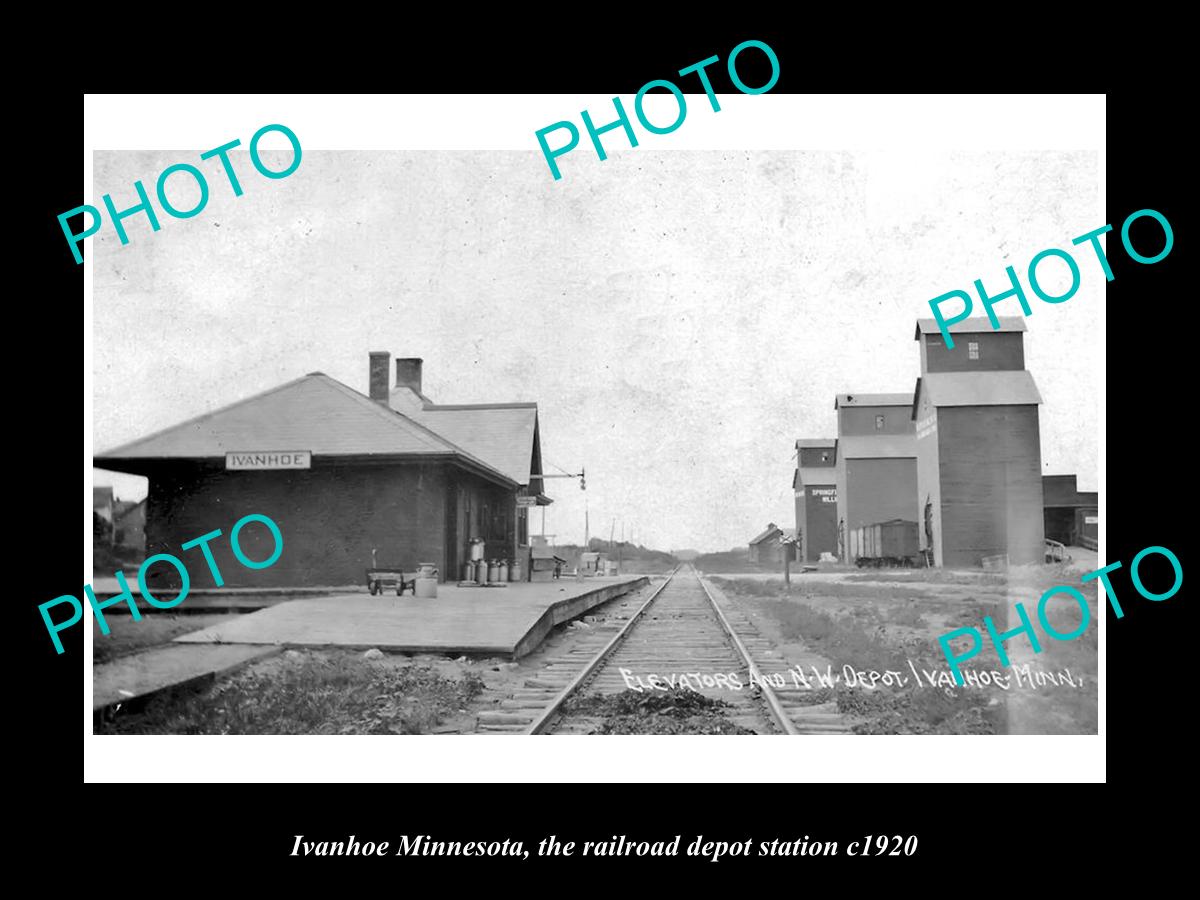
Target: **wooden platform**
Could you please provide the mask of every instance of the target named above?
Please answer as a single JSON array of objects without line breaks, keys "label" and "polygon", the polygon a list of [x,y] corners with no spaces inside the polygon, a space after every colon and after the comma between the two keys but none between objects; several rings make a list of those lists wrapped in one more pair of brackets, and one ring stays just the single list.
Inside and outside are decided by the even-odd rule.
[{"label": "wooden platform", "polygon": [[223,624],[175,638],[177,643],[280,645],[294,647],[342,647],[356,649],[377,648],[391,652],[487,655],[520,658],[536,648],[555,625],[568,621],[609,600],[647,585],[646,576],[589,577],[580,581],[570,578],[541,583],[510,583],[505,590],[438,585],[438,598],[428,599],[389,595],[372,596],[357,593],[287,601]]},{"label": "wooden platform", "polygon": [[[193,588],[180,606],[170,609],[172,615],[217,612],[251,612],[294,599],[305,597],[353,593],[367,594],[366,586],[353,586],[244,588]],[[116,577],[94,577],[91,584],[97,599],[104,601],[121,593]],[[140,594],[136,572],[127,576],[127,581],[143,614],[154,614],[155,610]],[[105,609],[105,616],[130,615],[128,604],[119,603]]]},{"label": "wooden platform", "polygon": [[171,644],[96,665],[93,669],[93,709],[97,710],[118,703],[149,695],[168,688],[181,686],[206,677],[234,670],[246,664],[280,652],[280,647],[253,645],[177,645]]}]

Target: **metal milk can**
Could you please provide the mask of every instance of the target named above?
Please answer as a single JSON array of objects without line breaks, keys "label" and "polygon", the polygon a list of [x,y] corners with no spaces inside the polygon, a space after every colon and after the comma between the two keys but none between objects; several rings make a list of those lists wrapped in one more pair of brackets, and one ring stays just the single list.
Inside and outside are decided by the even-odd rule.
[{"label": "metal milk can", "polygon": [[437,598],[438,568],[432,563],[419,563],[414,591],[414,595],[419,598]]}]

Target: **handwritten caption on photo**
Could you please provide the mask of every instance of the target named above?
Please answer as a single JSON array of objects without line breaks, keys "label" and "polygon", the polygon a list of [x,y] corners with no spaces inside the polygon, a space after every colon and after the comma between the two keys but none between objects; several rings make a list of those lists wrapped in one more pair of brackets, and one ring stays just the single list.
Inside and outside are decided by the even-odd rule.
[{"label": "handwritten caption on photo", "polygon": [[995,687],[1005,690],[1024,687],[1035,688],[1063,686],[1082,688],[1085,680],[1068,669],[1053,672],[1033,669],[1030,664],[1010,666],[1011,672],[996,670],[967,670],[964,682],[956,682],[950,670],[926,669],[906,660],[910,674],[897,670],[862,670],[846,665],[836,672],[831,664],[823,670],[810,665],[807,674],[799,664],[783,673],[743,674],[737,672],[721,673],[638,673],[626,668],[619,668],[626,688],[638,692],[653,691],[717,689],[740,691],[762,686],[774,688],[832,689],[838,686],[873,690],[883,687],[945,688],[964,687],[978,688]]},{"label": "handwritten caption on photo", "polygon": [[[232,528],[229,539],[233,555],[243,567],[254,570],[266,569],[275,564],[283,553],[283,539],[280,529],[273,520],[263,514],[250,514],[239,519]],[[138,572],[139,593],[150,606],[159,609],[170,609],[182,603],[189,593],[191,581],[188,571],[182,560],[172,554],[160,553],[148,557],[141,565]],[[58,654],[65,651],[58,634],[79,623],[83,615],[83,605],[75,595],[62,595],[42,604],[38,608]],[[121,592],[105,601],[97,600],[91,584],[84,585],[83,589],[103,635],[110,635],[110,628],[103,613],[104,609],[123,602],[127,604],[133,620],[140,621],[142,616],[122,570],[114,573]],[[271,533],[275,548],[269,557],[261,561],[251,560],[244,552],[239,543],[240,532],[244,526],[253,522],[263,523]],[[146,574],[152,566],[160,562],[171,564],[179,574],[181,585],[178,595],[168,600],[157,599],[148,588]],[[208,543],[223,535],[219,528],[181,545],[182,550],[200,548],[217,587],[224,586],[224,580]],[[49,610],[58,605],[71,605],[74,611],[68,620],[56,623],[52,620]]]}]

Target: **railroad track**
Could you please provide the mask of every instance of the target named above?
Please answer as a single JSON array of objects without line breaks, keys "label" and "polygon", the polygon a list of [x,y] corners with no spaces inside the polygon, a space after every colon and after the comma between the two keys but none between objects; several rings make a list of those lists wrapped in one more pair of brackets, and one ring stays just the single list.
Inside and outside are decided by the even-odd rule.
[{"label": "railroad track", "polygon": [[616,694],[630,688],[630,679],[638,677],[649,692],[648,677],[653,673],[664,685],[672,675],[686,679],[686,685],[707,696],[732,704],[725,714],[732,722],[757,733],[815,733],[848,731],[831,703],[813,704],[810,690],[793,686],[789,664],[756,629],[745,612],[707,584],[689,565],[675,570],[645,601],[622,603],[567,649],[547,657],[545,667],[493,710],[479,715],[479,731],[532,734],[553,733],[590,733],[601,719],[572,711],[568,699],[587,693]]}]

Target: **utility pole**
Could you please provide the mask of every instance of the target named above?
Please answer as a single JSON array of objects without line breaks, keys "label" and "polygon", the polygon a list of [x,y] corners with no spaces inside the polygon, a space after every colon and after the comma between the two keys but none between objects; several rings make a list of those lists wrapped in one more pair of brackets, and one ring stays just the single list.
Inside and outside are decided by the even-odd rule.
[{"label": "utility pole", "polygon": [[780,539],[783,552],[783,572],[785,584],[790,589],[790,565],[793,553],[797,553],[798,561],[802,561],[799,551],[802,544],[802,537],[798,528],[796,538],[789,540],[781,535]]},{"label": "utility pole", "polygon": [[[579,473],[570,473],[562,471],[560,467],[554,466],[560,469],[560,473],[546,473],[530,474],[530,480],[531,484],[536,481],[539,485],[539,491],[543,490],[546,478],[579,478],[581,491],[586,491],[586,471],[582,466]],[[585,532],[584,551],[588,550],[588,546],[590,539],[590,531],[587,507],[587,500],[585,494]],[[543,535],[545,531],[545,509],[543,505]]]}]

